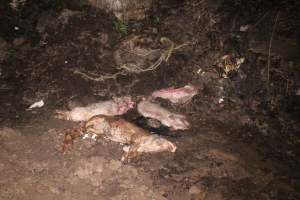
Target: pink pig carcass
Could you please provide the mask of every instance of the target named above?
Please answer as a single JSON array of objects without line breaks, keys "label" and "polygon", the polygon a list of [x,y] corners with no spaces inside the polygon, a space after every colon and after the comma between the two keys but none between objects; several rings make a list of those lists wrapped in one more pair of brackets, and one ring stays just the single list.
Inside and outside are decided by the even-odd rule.
[{"label": "pink pig carcass", "polygon": [[138,103],[137,109],[140,114],[145,117],[155,119],[159,121],[164,125],[174,130],[184,130],[189,128],[190,126],[189,122],[187,121],[185,116],[183,115],[173,113],[167,109],[163,108],[159,105],[146,100]]},{"label": "pink pig carcass", "polygon": [[134,107],[134,102],[133,102],[131,97],[129,96],[125,96],[123,97],[115,98],[112,100],[104,101],[96,103],[83,107],[76,107],[70,111],[56,111],[56,116],[54,117],[61,119],[75,121],[86,121],[90,119],[92,117],[97,115],[114,116],[121,115],[125,113],[129,110]]},{"label": "pink pig carcass", "polygon": [[186,85],[186,86],[179,88],[174,88],[174,87],[162,89],[157,91],[153,92],[151,96],[155,98],[159,97],[170,101],[173,103],[185,103],[191,100],[194,96],[198,94],[198,89],[196,86],[190,85]]}]

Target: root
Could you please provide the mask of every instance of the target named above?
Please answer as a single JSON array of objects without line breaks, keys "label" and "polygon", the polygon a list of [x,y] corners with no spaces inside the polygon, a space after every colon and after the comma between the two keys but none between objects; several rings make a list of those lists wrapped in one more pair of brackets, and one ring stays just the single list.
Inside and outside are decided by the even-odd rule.
[{"label": "root", "polygon": [[102,82],[109,79],[113,79],[116,80],[116,79],[119,75],[138,74],[149,71],[154,71],[160,66],[162,62],[168,62],[169,59],[173,53],[175,51],[183,47],[188,45],[188,43],[184,43],[180,45],[176,46],[175,46],[174,42],[169,39],[163,36],[160,40],[161,43],[169,43],[169,48],[162,52],[160,56],[151,66],[144,68],[141,67],[134,64],[125,64],[116,68],[120,70],[120,71],[116,73],[109,75],[101,75],[97,77],[94,77],[86,73],[76,70],[72,73],[81,75],[85,79],[94,81],[98,82]]},{"label": "root", "polygon": [[121,71],[111,75],[102,75],[98,77],[92,77],[92,76],[80,71],[76,70],[72,73],[77,74],[81,75],[84,78],[88,80],[90,80],[98,82],[102,82],[109,79],[114,79],[114,80],[120,75],[127,75],[123,72],[125,71]]}]

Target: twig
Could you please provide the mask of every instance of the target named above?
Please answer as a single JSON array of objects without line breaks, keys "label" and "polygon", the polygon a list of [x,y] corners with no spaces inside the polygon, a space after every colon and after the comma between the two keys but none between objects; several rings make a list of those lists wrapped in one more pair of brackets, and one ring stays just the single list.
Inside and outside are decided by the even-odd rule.
[{"label": "twig", "polygon": [[276,29],[277,23],[279,16],[279,10],[276,15],[276,17],[274,23],[273,28],[270,39],[269,44],[268,55],[267,70],[267,80],[269,86],[270,75],[271,61],[271,55],[272,43],[274,35]]},{"label": "twig", "polygon": [[157,51],[161,51],[157,49],[152,50],[145,54],[133,52],[132,50],[127,50],[123,49],[121,50],[131,54],[143,57],[146,57],[153,53]]},{"label": "twig", "polygon": [[99,77],[93,77],[83,72],[76,70],[72,73],[77,74],[78,74],[85,78],[89,80],[92,80],[97,82],[104,81],[110,79],[116,79],[118,75],[124,75],[124,71],[121,71],[116,73],[112,75],[103,75]]},{"label": "twig", "polygon": [[269,10],[268,12],[267,12],[255,23],[251,29],[253,30],[257,25],[261,23],[264,19],[270,12]]}]

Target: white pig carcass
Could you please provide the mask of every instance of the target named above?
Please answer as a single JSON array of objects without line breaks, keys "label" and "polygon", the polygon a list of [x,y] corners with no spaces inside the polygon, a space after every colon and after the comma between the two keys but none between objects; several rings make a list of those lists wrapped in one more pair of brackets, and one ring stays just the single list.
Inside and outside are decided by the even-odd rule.
[{"label": "white pig carcass", "polygon": [[123,97],[115,98],[112,100],[104,101],[96,103],[94,103],[85,107],[76,107],[70,111],[56,111],[56,116],[54,117],[61,119],[75,121],[86,121],[90,119],[92,117],[98,115],[112,116],[121,115],[125,113],[129,110],[134,107],[134,103],[131,98],[130,96],[125,96]]},{"label": "white pig carcass", "polygon": [[174,88],[174,87],[162,89],[157,91],[153,92],[151,96],[155,98],[159,97],[160,98],[166,99],[172,102],[173,103],[185,103],[191,100],[194,96],[198,94],[198,87],[191,85],[186,85],[186,86],[179,88]]},{"label": "white pig carcass", "polygon": [[145,100],[138,103],[137,109],[140,114],[145,117],[155,119],[159,121],[164,125],[174,130],[184,130],[189,128],[190,126],[189,122],[187,121],[185,116],[183,115],[173,113],[157,104],[151,102],[147,100]]}]

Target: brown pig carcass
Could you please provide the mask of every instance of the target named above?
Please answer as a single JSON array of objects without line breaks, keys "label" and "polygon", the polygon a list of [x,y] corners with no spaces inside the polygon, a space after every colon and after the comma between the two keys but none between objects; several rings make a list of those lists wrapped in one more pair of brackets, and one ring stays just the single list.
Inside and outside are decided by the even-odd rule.
[{"label": "brown pig carcass", "polygon": [[189,128],[190,126],[189,122],[187,121],[185,116],[183,115],[173,113],[157,104],[151,102],[147,100],[145,100],[138,103],[137,109],[140,114],[145,117],[155,119],[159,121],[164,125],[174,130],[184,130]]},{"label": "brown pig carcass", "polygon": [[112,100],[104,101],[96,103],[94,103],[85,107],[76,107],[74,108],[70,111],[56,111],[56,116],[54,117],[61,119],[75,121],[86,121],[90,119],[92,117],[97,115],[101,115],[112,116],[121,115],[125,113],[129,110],[134,107],[134,102],[133,102],[131,97],[129,96],[125,96],[123,97],[115,98]]},{"label": "brown pig carcass", "polygon": [[99,115],[93,117],[85,123],[85,128],[88,133],[93,133],[107,138],[110,140],[123,144],[129,144],[129,149],[122,157],[122,161],[129,162],[138,156],[143,153],[154,153],[166,151],[172,152],[176,152],[176,145],[164,138],[160,136],[151,134],[151,133],[121,118],[117,117]]},{"label": "brown pig carcass", "polygon": [[174,88],[174,87],[162,89],[157,91],[153,92],[151,96],[155,98],[159,97],[160,98],[166,99],[172,102],[173,103],[186,103],[191,100],[194,96],[198,94],[198,87],[191,85],[186,85],[186,86],[179,88]]}]

